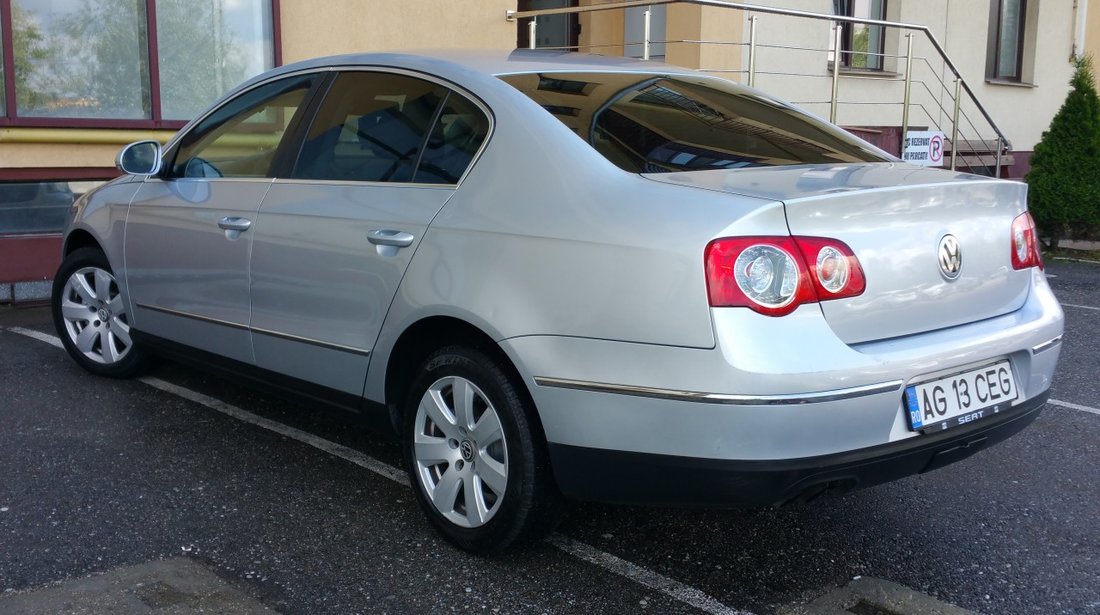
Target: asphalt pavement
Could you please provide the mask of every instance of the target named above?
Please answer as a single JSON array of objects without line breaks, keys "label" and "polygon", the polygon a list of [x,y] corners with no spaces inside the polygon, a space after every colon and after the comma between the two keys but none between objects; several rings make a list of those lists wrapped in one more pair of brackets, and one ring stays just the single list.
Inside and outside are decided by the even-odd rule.
[{"label": "asphalt pavement", "polygon": [[482,559],[456,550],[434,533],[423,518],[409,489],[388,468],[400,466],[397,444],[340,417],[171,363],[162,364],[144,381],[110,381],[83,373],[59,348],[26,334],[28,330],[54,335],[45,310],[0,310],[0,613],[31,612],[36,601],[46,613],[48,590],[146,566],[182,561],[206,569],[232,593],[284,613],[698,613],[808,613],[838,591],[912,593],[889,613],[932,612],[936,600],[984,614],[1100,613],[1100,357],[1100,264],[1056,262],[1048,265],[1052,286],[1065,306],[1067,328],[1050,404],[1033,425],[1012,439],[950,467],[874,488],[791,507],[750,511],[659,509],[577,504],[552,539],[503,556]]}]

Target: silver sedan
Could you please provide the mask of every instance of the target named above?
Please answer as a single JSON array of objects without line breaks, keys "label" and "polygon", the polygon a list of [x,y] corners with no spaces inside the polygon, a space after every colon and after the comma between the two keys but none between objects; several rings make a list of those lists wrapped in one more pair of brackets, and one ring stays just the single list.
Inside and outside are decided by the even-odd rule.
[{"label": "silver sedan", "polygon": [[55,323],[74,360],[93,373],[114,377],[136,376],[155,354],[195,362],[357,414],[400,435],[417,498],[430,521],[465,550],[492,551],[542,535],[559,520],[567,500],[756,507],[809,499],[941,467],[1010,436],[1034,420],[1046,399],[1060,349],[1063,315],[1046,282],[1023,184],[909,165],[780,100],[722,79],[659,64],[572,54],[518,51],[513,53],[377,54],[323,58],[279,68],[245,83],[195,119],[164,147],[153,141],[129,145],[118,158],[125,175],[78,200],[52,295]]}]

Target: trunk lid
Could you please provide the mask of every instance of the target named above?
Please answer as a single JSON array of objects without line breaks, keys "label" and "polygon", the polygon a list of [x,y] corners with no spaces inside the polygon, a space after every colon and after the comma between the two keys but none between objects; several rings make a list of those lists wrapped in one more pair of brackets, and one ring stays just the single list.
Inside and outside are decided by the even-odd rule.
[{"label": "trunk lid", "polygon": [[[828,324],[843,341],[850,344],[891,338],[950,327],[1006,314],[1021,307],[1030,289],[1030,272],[1013,270],[1010,257],[1012,220],[1026,209],[1026,188],[1024,184],[896,163],[841,165],[809,165],[646,175],[651,180],[780,201],[784,204],[789,229],[792,235],[829,237],[843,241],[855,252],[867,278],[866,292],[857,297],[819,303]],[[950,279],[940,266],[940,242],[948,233],[956,238],[961,261],[957,279]]]}]

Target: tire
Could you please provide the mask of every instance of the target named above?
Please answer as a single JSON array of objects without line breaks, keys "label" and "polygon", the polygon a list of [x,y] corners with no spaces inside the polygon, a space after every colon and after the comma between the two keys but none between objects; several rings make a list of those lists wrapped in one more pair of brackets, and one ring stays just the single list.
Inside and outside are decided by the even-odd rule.
[{"label": "tire", "polygon": [[[406,465],[417,499],[432,525],[457,547],[476,553],[498,553],[515,544],[537,540],[551,531],[562,515],[562,500],[551,473],[545,442],[531,401],[498,360],[480,350],[453,345],[434,352],[422,365],[411,387],[404,410],[403,437]],[[467,403],[456,403],[456,394]]]},{"label": "tire", "polygon": [[131,339],[130,320],[126,304],[106,257],[98,248],[86,247],[74,251],[65,258],[53,282],[51,304],[54,325],[65,348],[73,359],[84,369],[96,375],[117,378],[131,378],[145,370],[148,364],[147,354]]}]

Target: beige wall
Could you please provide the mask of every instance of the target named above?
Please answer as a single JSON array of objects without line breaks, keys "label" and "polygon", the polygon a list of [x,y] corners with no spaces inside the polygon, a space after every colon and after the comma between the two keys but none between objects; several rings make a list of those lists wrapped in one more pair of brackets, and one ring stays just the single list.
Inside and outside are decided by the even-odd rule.
[{"label": "beige wall", "polygon": [[[611,10],[585,13],[579,15],[581,31],[577,41],[582,51],[604,55],[623,55],[623,49],[625,16],[623,10]],[[587,6],[607,3],[607,0],[580,0],[578,4],[582,6]]]},{"label": "beige wall", "polygon": [[1093,0],[1087,8],[1085,34],[1084,47],[1086,55],[1091,55],[1093,63],[1094,75],[1094,80],[1098,89],[1100,89],[1100,1]]},{"label": "beige wall", "polygon": [[0,167],[12,168],[49,167],[61,166],[68,167],[112,167],[121,145],[84,145],[62,144],[35,144],[0,142]]},{"label": "beige wall", "polygon": [[284,63],[326,55],[364,51],[425,48],[490,48],[513,49],[516,41],[516,24],[505,20],[506,10],[516,8],[516,0],[327,0],[322,3],[311,0],[281,0],[282,51]]},{"label": "beige wall", "polygon": [[[742,61],[742,37],[744,33],[742,25],[746,18],[742,11],[692,5],[669,6],[666,36],[668,42],[665,60],[670,63],[691,68],[726,67],[734,72],[726,74],[732,79],[739,80]],[[722,41],[711,44],[675,41]]]}]

